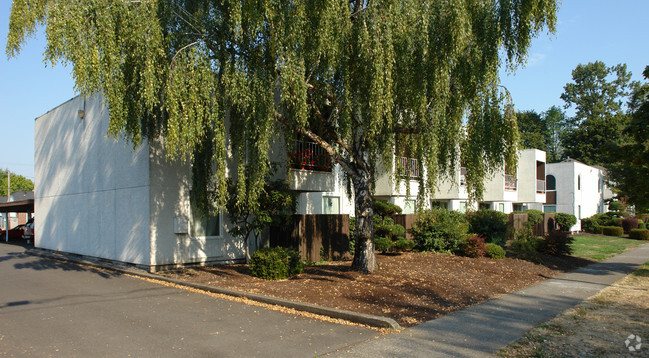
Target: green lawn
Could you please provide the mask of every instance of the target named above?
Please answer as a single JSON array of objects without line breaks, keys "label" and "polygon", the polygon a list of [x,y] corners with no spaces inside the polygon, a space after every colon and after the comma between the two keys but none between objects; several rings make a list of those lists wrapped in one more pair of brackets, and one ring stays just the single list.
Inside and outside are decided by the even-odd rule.
[{"label": "green lawn", "polygon": [[592,259],[599,261],[648,243],[647,241],[635,240],[620,237],[579,235],[574,237],[574,242],[570,245],[573,249],[573,256]]}]

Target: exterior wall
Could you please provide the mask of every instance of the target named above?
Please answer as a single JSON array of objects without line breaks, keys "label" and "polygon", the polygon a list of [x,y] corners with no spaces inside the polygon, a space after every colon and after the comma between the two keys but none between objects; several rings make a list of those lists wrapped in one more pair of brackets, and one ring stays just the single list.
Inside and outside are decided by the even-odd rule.
[{"label": "exterior wall", "polygon": [[536,188],[537,171],[536,163],[539,162],[546,163],[546,153],[543,151],[535,149],[527,149],[519,152],[519,161],[517,170],[518,182],[518,202],[529,204],[527,205],[532,207],[535,203],[537,207],[545,202],[545,192],[539,193]]},{"label": "exterior wall", "polygon": [[604,194],[605,190],[601,190],[600,181],[603,180],[603,174],[601,170],[573,160],[568,160],[563,162],[548,164],[546,168],[547,175],[554,175],[556,182],[556,192],[557,198],[556,211],[571,214],[577,216],[577,224],[571,228],[571,231],[581,231],[581,219],[586,218],[606,210],[604,203]]},{"label": "exterior wall", "polygon": [[155,143],[151,145],[150,166],[150,178],[151,186],[149,202],[151,209],[150,221],[151,243],[151,266],[164,266],[180,264],[201,264],[211,262],[229,262],[245,259],[245,250],[242,242],[228,233],[232,226],[226,213],[220,214],[220,236],[191,237],[191,212],[190,203],[191,179],[191,170],[188,164],[168,161],[159,143]]},{"label": "exterior wall", "polygon": [[[35,126],[35,212],[38,222],[35,226],[35,243],[37,247],[99,257],[142,265],[150,265],[149,186],[149,156],[148,145],[144,144],[134,150],[131,144],[124,140],[117,141],[107,138],[108,112],[101,99],[97,97],[88,98],[76,97],[36,119]],[[85,111],[82,119],[78,114],[79,110]]]},{"label": "exterior wall", "polygon": [[[334,198],[334,202],[338,200],[338,210],[339,214],[347,214],[354,217],[354,202],[353,193],[348,195],[346,185],[344,179],[344,173],[340,165],[336,164],[331,173],[327,173],[331,178],[331,184],[326,187],[321,191],[311,191],[299,192],[298,199],[297,213],[302,215],[317,214],[325,214],[325,204],[329,197]],[[315,171],[302,171],[301,176],[318,175],[323,174]],[[299,170],[291,170],[294,172]]]}]

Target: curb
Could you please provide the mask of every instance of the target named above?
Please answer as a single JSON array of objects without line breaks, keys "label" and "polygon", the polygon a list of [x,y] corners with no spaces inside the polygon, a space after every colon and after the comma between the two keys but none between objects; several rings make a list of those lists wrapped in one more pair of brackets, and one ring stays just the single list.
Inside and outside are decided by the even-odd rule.
[{"label": "curb", "polygon": [[394,319],[386,317],[364,314],[351,311],[326,307],[303,303],[267,296],[228,289],[169,278],[149,273],[135,266],[119,264],[113,261],[80,255],[67,253],[57,252],[45,249],[34,248],[32,249],[26,249],[24,253],[34,256],[99,267],[105,269],[137,276],[144,278],[152,279],[209,292],[240,298],[245,298],[253,301],[294,309],[300,311],[344,320],[377,328],[386,328],[396,330],[401,330],[400,326]]}]

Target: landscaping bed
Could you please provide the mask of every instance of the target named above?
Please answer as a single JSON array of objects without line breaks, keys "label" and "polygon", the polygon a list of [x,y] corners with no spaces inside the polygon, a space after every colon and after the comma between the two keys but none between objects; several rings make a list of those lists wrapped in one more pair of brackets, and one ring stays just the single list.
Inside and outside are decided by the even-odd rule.
[{"label": "landscaping bed", "polygon": [[542,264],[509,258],[498,260],[486,258],[469,258],[442,254],[408,252],[400,254],[377,254],[380,269],[370,274],[351,271],[349,260],[306,267],[303,273],[290,279],[275,281],[265,280],[250,276],[248,266],[241,264],[191,268],[161,273],[168,277],[236,290],[318,305],[393,318],[403,327],[412,326],[454,311],[518,290],[559,274],[588,264],[594,261],[570,256],[540,256]]}]

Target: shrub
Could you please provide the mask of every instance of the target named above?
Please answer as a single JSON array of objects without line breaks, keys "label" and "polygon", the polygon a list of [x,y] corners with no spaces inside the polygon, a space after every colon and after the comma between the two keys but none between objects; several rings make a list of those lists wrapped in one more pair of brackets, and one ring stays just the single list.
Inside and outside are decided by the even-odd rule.
[{"label": "shrub", "polygon": [[391,239],[384,237],[375,237],[374,239],[375,249],[380,252],[385,253],[391,250],[393,245],[393,241]]},{"label": "shrub", "polygon": [[489,257],[493,259],[501,259],[505,258],[506,254],[505,250],[499,245],[492,243],[487,243],[485,244],[486,248],[486,251],[485,256]]},{"label": "shrub", "polygon": [[514,234],[514,238],[511,243],[510,247],[516,256],[524,259],[534,261],[538,261],[538,256],[537,251],[540,244],[541,239],[536,238],[533,233],[531,226],[528,222],[524,228],[519,229],[515,230]]},{"label": "shrub", "polygon": [[637,219],[633,218],[626,218],[622,220],[621,225],[623,229],[624,233],[629,234],[631,229],[637,229],[639,225],[639,223]]},{"label": "shrub", "polygon": [[528,216],[528,222],[533,226],[543,221],[543,214],[542,212],[538,210],[531,209],[524,212],[529,215]]},{"label": "shrub", "polygon": [[479,235],[471,234],[465,240],[461,245],[460,253],[464,256],[469,257],[475,258],[480,257],[484,257],[487,250],[485,244],[485,238]]},{"label": "shrub", "polygon": [[590,233],[601,234],[602,232],[601,227],[598,223],[597,220],[591,217],[592,218],[587,218],[581,219],[581,227],[582,231],[588,232]]},{"label": "shrub", "polygon": [[270,280],[283,279],[300,274],[303,270],[304,264],[301,260],[298,252],[279,247],[272,248],[262,248],[256,251],[252,256],[250,262],[250,267],[251,275],[257,277]]},{"label": "shrub", "polygon": [[569,233],[565,231],[553,231],[548,233],[544,239],[540,242],[539,249],[542,252],[551,255],[568,255],[572,253],[572,247],[569,245],[574,241],[573,237],[569,236]]},{"label": "shrub", "polygon": [[649,222],[649,214],[647,213],[641,213],[636,215],[636,219],[645,223],[645,224]]},{"label": "shrub", "polygon": [[619,237],[623,236],[624,232],[622,228],[623,227],[615,226],[603,226],[601,228],[602,230],[602,234],[609,236],[619,236]]},{"label": "shrub", "polygon": [[555,216],[555,220],[558,226],[559,230],[564,231],[570,231],[570,228],[576,224],[577,220],[577,219],[574,215],[565,213],[556,213]]},{"label": "shrub", "polygon": [[493,210],[487,210],[483,209],[466,215],[469,225],[469,231],[480,235],[484,237],[486,242],[501,244],[504,244],[507,228],[508,216],[501,212]]},{"label": "shrub", "polygon": [[624,211],[624,210],[626,207],[626,205],[621,202],[617,201],[613,201],[609,203],[608,209],[611,211]]},{"label": "shrub", "polygon": [[373,210],[375,215],[384,216],[390,216],[395,214],[399,214],[402,212],[402,208],[397,205],[391,203],[387,201],[374,199],[373,202]]},{"label": "shrub", "polygon": [[373,220],[373,232],[375,237],[385,237],[393,241],[397,241],[401,239],[405,239],[405,228],[399,224],[395,224],[391,217],[385,217],[374,215]]},{"label": "shrub", "polygon": [[649,230],[643,229],[631,229],[629,234],[629,238],[631,239],[642,240],[649,240]]},{"label": "shrub", "polygon": [[415,244],[412,240],[407,239],[403,238],[405,239],[400,239],[394,242],[392,247],[393,251],[400,252],[412,250]]},{"label": "shrub", "polygon": [[645,223],[639,220],[638,227],[638,229],[646,229],[646,227]]},{"label": "shrub", "polygon": [[450,252],[454,253],[457,252],[467,233],[469,226],[464,217],[461,213],[440,208],[435,208],[421,213],[411,228],[411,233],[417,249],[424,251]]}]

